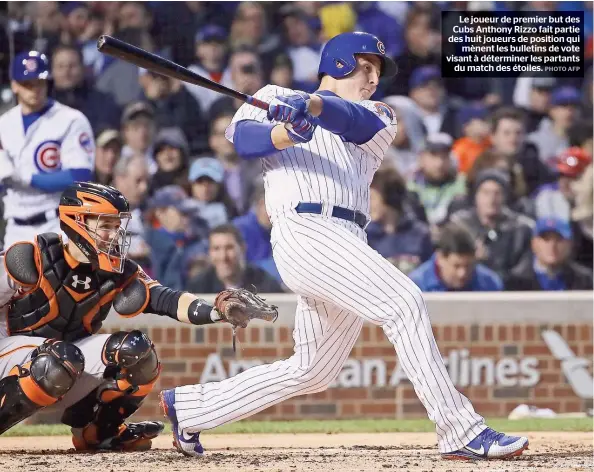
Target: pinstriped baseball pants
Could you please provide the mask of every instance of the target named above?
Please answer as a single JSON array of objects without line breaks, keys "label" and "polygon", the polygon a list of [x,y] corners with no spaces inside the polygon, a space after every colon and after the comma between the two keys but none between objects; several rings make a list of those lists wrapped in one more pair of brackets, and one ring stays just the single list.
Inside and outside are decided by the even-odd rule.
[{"label": "pinstriped baseball pants", "polygon": [[209,429],[244,418],[291,397],[325,390],[336,378],[358,337],[364,320],[380,326],[396,350],[401,365],[435,425],[440,452],[450,452],[465,446],[485,428],[483,418],[475,412],[469,400],[456,390],[447,372],[433,335],[425,303],[418,287],[378,253],[366,244],[364,231],[353,223],[315,215],[298,214],[286,209],[284,215],[273,218],[272,240],[274,259],[285,284],[299,296],[293,335],[295,343],[294,355],[288,359],[254,367],[224,381],[176,388],[175,406],[180,427],[188,433]]}]

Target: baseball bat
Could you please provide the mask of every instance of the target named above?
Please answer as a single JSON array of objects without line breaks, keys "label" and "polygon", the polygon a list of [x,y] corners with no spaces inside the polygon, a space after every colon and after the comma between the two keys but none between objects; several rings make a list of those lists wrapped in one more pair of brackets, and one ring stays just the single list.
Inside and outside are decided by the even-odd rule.
[{"label": "baseball bat", "polygon": [[254,97],[240,92],[210,80],[176,63],[128,43],[107,35],[101,35],[97,42],[97,49],[101,52],[162,75],[206,88],[249,104],[266,111],[268,110],[269,104]]}]

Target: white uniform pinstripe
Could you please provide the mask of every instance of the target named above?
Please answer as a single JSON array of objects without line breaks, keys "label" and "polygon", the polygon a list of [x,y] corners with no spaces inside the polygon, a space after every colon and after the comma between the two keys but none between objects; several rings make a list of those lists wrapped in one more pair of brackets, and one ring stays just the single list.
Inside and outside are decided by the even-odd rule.
[{"label": "white uniform pinstripe", "polygon": [[[369,184],[396,132],[396,122],[389,108],[375,102],[365,101],[359,103],[375,113],[386,125],[367,144],[355,145],[318,127],[311,142],[293,147],[263,159],[267,209],[273,222],[272,235],[273,256],[283,281],[298,297],[294,332],[295,354],[286,360],[255,367],[224,381],[176,388],[175,407],[180,426],[187,433],[206,430],[247,417],[265,408],[291,397],[324,390],[334,381],[357,339],[364,320],[381,326],[398,353],[400,363],[436,427],[440,452],[454,451],[466,445],[486,427],[483,418],[475,412],[469,401],[456,390],[448,375],[433,335],[425,303],[418,287],[366,243],[366,232],[354,223],[322,215],[298,214],[293,207],[302,201],[342,206],[369,214]],[[239,109],[227,134],[231,139],[235,123],[243,119],[266,120],[266,113],[245,105]],[[295,93],[290,90],[267,85],[255,95],[268,102],[274,96]]]}]

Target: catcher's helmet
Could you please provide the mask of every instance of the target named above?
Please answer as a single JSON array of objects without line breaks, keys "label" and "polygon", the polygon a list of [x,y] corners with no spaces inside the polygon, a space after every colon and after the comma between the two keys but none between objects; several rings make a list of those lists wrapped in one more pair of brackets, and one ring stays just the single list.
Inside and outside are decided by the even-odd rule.
[{"label": "catcher's helmet", "polygon": [[35,51],[27,51],[18,54],[13,60],[11,64],[11,79],[18,82],[36,79],[50,79],[50,71],[48,58],[45,54]]},{"label": "catcher's helmet", "polygon": [[[131,216],[128,201],[118,190],[110,186],[87,182],[75,182],[62,193],[59,205],[59,215],[61,229],[74,244],[79,248],[92,264],[94,268],[110,272],[122,273],[125,260],[130,244],[129,236],[126,229]],[[101,238],[98,232],[103,227],[102,223],[117,218],[117,227],[110,230],[111,234],[109,239]],[[88,223],[89,217],[93,217],[93,224]]]},{"label": "catcher's helmet", "polygon": [[572,147],[565,150],[556,157],[556,166],[557,170],[561,175],[573,178],[579,177],[592,162],[592,157],[580,147]]},{"label": "catcher's helmet", "polygon": [[350,32],[340,34],[329,40],[323,48],[318,73],[320,80],[325,73],[335,78],[341,78],[345,77],[354,71],[357,64],[355,54],[373,54],[379,56],[382,62],[381,76],[391,77],[395,75],[398,69],[396,63],[389,57],[385,53],[385,47],[382,41],[374,35],[363,32]]}]

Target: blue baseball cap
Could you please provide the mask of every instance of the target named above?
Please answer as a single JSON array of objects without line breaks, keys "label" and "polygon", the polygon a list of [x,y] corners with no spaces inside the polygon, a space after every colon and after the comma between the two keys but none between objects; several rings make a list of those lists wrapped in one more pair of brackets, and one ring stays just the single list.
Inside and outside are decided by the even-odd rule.
[{"label": "blue baseball cap", "polygon": [[569,222],[556,218],[541,218],[536,221],[536,224],[534,230],[534,236],[540,236],[544,233],[549,232],[554,232],[560,235],[563,239],[570,240],[572,237],[572,231]]},{"label": "blue baseball cap", "polygon": [[198,30],[195,36],[195,43],[201,42],[214,41],[225,42],[227,38],[227,33],[225,29],[217,25],[207,25],[202,28]]},{"label": "blue baseball cap", "polygon": [[37,51],[26,51],[17,55],[12,62],[11,67],[11,80],[19,82],[36,79],[41,79],[45,80],[50,78],[50,69],[48,59],[46,55]]},{"label": "blue baseball cap", "polygon": [[161,188],[156,191],[152,198],[149,199],[148,204],[148,208],[160,208],[173,207],[185,214],[193,213],[199,209],[199,203],[188,197],[182,187],[175,185],[170,185]]},{"label": "blue baseball cap", "polygon": [[423,86],[432,81],[437,80],[441,81],[441,72],[438,66],[424,66],[415,69],[412,73],[409,82],[409,88],[412,89]]},{"label": "blue baseball cap", "polygon": [[222,183],[224,176],[224,167],[216,158],[206,157],[204,158],[200,158],[193,162],[190,168],[189,175],[189,181],[194,182],[202,177],[208,177],[217,183]]},{"label": "blue baseball cap", "polygon": [[579,105],[581,101],[581,98],[579,90],[573,87],[567,86],[556,88],[552,93],[551,98],[551,106]]},{"label": "blue baseball cap", "polygon": [[474,119],[479,119],[484,120],[488,115],[488,108],[483,105],[479,104],[471,104],[473,105],[466,106],[459,109],[457,117],[460,128],[464,127],[468,123]]}]

